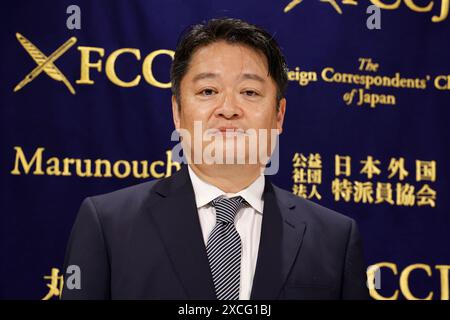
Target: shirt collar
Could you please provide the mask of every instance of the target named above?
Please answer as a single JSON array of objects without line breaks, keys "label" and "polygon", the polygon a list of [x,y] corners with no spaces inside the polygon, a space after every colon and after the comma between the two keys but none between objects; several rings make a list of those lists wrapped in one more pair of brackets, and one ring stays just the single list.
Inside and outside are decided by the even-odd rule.
[{"label": "shirt collar", "polygon": [[262,214],[263,212],[263,201],[262,197],[265,185],[265,176],[262,174],[250,185],[246,188],[236,193],[227,193],[215,186],[199,178],[189,165],[188,166],[189,173],[195,195],[197,208],[203,207],[213,200],[220,196],[232,197],[237,196],[241,196],[257,211]]}]

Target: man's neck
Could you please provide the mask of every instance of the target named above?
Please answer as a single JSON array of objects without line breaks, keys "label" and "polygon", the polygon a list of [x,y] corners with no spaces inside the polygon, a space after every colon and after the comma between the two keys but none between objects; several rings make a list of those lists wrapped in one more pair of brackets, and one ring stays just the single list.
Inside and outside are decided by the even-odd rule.
[{"label": "man's neck", "polygon": [[189,164],[190,167],[199,178],[213,185],[227,193],[236,193],[248,187],[261,175],[262,169],[260,166],[254,165],[223,165]]}]

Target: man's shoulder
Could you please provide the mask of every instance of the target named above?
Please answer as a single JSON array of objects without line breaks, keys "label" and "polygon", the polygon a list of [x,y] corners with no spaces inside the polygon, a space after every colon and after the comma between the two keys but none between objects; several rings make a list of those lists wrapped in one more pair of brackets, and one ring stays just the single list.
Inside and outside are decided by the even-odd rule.
[{"label": "man's shoulder", "polygon": [[107,193],[91,196],[85,199],[82,205],[88,203],[91,208],[102,218],[107,219],[111,219],[116,222],[124,222],[123,219],[128,221],[140,215],[141,211],[148,211],[149,207],[155,205],[155,201],[159,199],[158,194],[164,194],[170,188],[184,183],[187,174],[187,170],[178,170],[169,176],[147,181],[120,189]]},{"label": "man's shoulder", "polygon": [[[148,181],[117,190],[107,193],[89,197],[89,198],[97,212],[103,215],[116,216],[114,215],[127,216],[133,216],[133,213],[137,213],[141,211],[143,206],[148,199],[151,193],[160,182],[169,180],[173,181],[174,175],[179,175],[176,171],[172,176]],[[276,199],[281,206],[290,207],[294,208],[288,212],[294,214],[296,219],[300,219],[307,222],[323,226],[334,226],[335,229],[341,226],[346,228],[354,222],[351,218],[336,211],[304,198],[293,194],[293,193],[279,187],[272,183]]]},{"label": "man's shoulder", "polygon": [[153,188],[156,183],[162,179],[155,179],[153,180],[147,181],[136,184],[126,187],[121,188],[110,192],[96,195],[89,197],[96,201],[125,201],[130,198],[138,199],[147,195]]},{"label": "man's shoulder", "polygon": [[124,216],[124,212],[128,216],[133,215],[133,213],[138,213],[142,208],[156,184],[164,178],[144,182],[116,190],[108,193],[100,194],[88,197],[85,201],[87,200],[91,202],[96,212],[102,216]]},{"label": "man's shoulder", "polygon": [[131,198],[134,200],[145,200],[149,194],[153,189],[159,185],[161,187],[160,190],[164,193],[172,186],[177,186],[184,183],[189,178],[188,170],[186,165],[182,165],[179,169],[175,171],[171,174],[167,176],[144,182],[127,187],[116,190],[109,193],[102,194],[91,197],[97,201],[101,201],[128,202]]},{"label": "man's shoulder", "polygon": [[318,224],[324,226],[334,226],[334,228],[341,226],[346,228],[350,225],[354,223],[354,219],[350,218],[350,217],[305,198],[294,194],[273,184],[276,196],[280,204],[294,209],[291,211],[297,218],[307,222]]}]

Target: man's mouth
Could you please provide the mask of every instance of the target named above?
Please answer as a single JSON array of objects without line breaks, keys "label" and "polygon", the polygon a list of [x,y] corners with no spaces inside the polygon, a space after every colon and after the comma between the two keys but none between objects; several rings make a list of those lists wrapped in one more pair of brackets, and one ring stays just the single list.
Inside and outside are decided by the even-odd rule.
[{"label": "man's mouth", "polygon": [[233,136],[242,135],[246,134],[245,130],[241,128],[230,126],[227,127],[223,126],[221,127],[220,127],[212,129],[214,133],[212,134],[220,134],[226,136]]}]

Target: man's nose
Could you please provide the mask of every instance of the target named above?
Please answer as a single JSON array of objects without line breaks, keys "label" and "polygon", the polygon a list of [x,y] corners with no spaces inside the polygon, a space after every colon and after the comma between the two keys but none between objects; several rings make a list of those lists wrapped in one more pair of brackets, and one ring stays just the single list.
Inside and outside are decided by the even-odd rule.
[{"label": "man's nose", "polygon": [[238,118],[242,116],[242,109],[239,105],[232,93],[228,94],[226,94],[223,99],[220,103],[220,106],[216,109],[216,113],[215,111],[217,117],[223,117],[227,119],[231,119]]}]

